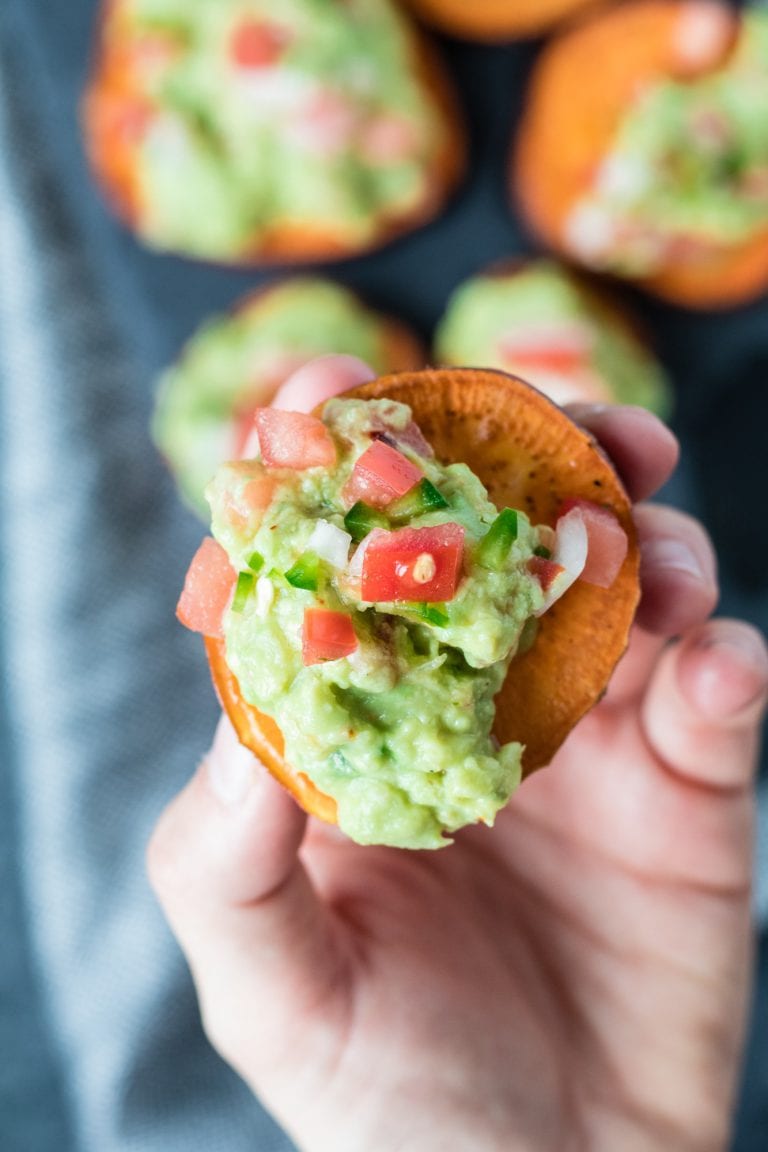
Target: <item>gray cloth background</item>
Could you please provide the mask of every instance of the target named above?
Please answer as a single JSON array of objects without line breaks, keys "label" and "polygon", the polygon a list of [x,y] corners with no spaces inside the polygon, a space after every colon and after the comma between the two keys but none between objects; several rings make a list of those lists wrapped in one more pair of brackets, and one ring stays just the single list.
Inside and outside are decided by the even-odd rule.
[{"label": "gray cloth background", "polygon": [[[173,606],[201,528],[180,506],[147,434],[155,376],[204,315],[227,306],[260,279],[146,253],[108,216],[88,177],[77,132],[76,105],[85,75],[94,4],[89,0],[0,0],[0,863],[0,1148],[9,1152],[217,1152],[279,1152],[290,1144],[204,1042],[187,969],[157,910],[144,878],[143,848],[160,809],[190,773],[207,746],[217,711],[198,642],[174,623]],[[768,301],[712,320],[635,299],[672,372],[680,394],[675,424],[684,442],[686,464],[668,496],[704,515],[725,556],[724,609],[764,623],[768,615],[765,530],[765,431],[768,415]],[[494,50],[452,45],[449,58],[465,93],[474,140],[473,174],[457,203],[438,224],[374,257],[338,268],[341,279],[416,323],[427,336],[454,284],[490,260],[531,248],[503,199],[504,149],[536,46]],[[768,1123],[768,956],[765,948],[736,1146],[737,1152],[764,1150]],[[757,905],[764,922],[768,917],[768,828],[763,828]]]}]

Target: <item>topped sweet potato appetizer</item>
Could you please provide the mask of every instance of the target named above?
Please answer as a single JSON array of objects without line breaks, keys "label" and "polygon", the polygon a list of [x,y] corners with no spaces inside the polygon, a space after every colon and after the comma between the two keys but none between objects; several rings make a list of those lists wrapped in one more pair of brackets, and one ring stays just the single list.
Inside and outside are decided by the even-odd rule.
[{"label": "topped sweet potato appetizer", "polygon": [[434,848],[445,844],[450,833],[471,822],[491,823],[525,772],[547,763],[575,723],[597,700],[625,646],[638,596],[638,552],[627,498],[611,466],[591,438],[538,391],[501,373],[449,369],[384,377],[327,402],[316,417],[266,408],[256,411],[248,458],[223,466],[208,488],[215,539],[205,540],[190,569],[177,612],[183,623],[204,634],[216,686],[239,736],[311,812],[338,825],[358,842]]},{"label": "topped sweet potato appetizer", "polygon": [[534,73],[512,166],[513,190],[534,230],[552,247],[592,269],[629,278],[669,300],[691,307],[707,308],[731,305],[762,292],[768,282],[768,11],[755,9],[737,13],[714,0],[637,0],[614,8],[565,34],[546,49]]},{"label": "topped sweet potato appetizer", "polygon": [[464,148],[450,84],[434,52],[390,0],[366,0],[352,4],[319,4],[304,0],[277,6],[266,0],[107,0],[103,9],[92,74],[82,107],[87,149],[97,178],[118,214],[152,247],[224,263],[298,262],[346,257],[374,247],[434,216],[461,175]]}]

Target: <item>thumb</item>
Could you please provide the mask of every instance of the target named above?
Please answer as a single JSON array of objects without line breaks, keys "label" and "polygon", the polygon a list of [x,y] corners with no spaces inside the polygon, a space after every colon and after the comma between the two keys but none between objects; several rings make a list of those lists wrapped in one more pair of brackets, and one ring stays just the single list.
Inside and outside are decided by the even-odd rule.
[{"label": "thumb", "polygon": [[768,690],[768,652],[758,631],[737,620],[712,620],[692,630],[678,643],[663,653],[644,703],[643,719],[646,738],[668,768],[693,783],[726,790],[742,789],[750,785],[757,763],[760,727]]},{"label": "thumb", "polygon": [[240,744],[226,717],[221,718],[211,750],[194,777],[163,813],[147,848],[148,875],[170,924],[188,960],[200,998],[204,1024],[212,1042],[246,1079],[259,1079],[261,1064],[276,1056],[273,1040],[284,1032],[286,1013],[300,1012],[302,1004],[316,1000],[317,983],[333,982],[331,941],[326,915],[297,856],[307,819],[287,793],[269,775],[262,765]]}]

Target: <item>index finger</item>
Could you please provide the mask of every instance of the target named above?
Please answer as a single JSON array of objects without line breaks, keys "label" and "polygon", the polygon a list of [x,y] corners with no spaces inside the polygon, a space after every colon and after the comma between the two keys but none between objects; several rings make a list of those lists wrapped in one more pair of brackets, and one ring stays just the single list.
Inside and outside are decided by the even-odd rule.
[{"label": "index finger", "polygon": [[633,501],[644,500],[651,496],[669,479],[678,461],[679,447],[676,437],[658,418],[645,409],[633,406],[577,404],[565,405],[565,410],[572,419],[593,434],[612,461]]},{"label": "index finger", "polygon": [[272,401],[272,406],[280,409],[308,413],[326,399],[374,379],[377,375],[365,361],[351,355],[331,354],[314,359],[295,371],[279,388]]}]

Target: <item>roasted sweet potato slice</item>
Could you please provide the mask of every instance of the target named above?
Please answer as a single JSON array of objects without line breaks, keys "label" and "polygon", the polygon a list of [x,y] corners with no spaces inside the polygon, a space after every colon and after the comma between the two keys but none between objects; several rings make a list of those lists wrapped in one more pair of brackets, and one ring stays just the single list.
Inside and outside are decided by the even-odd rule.
[{"label": "roasted sweet potato slice", "polygon": [[537,35],[589,7],[599,4],[602,0],[474,0],[470,3],[465,0],[407,0],[408,6],[426,23],[457,37],[489,43]]},{"label": "roasted sweet potato slice", "polygon": [[[738,15],[712,0],[636,0],[601,13],[553,41],[544,51],[533,73],[527,103],[510,162],[510,191],[539,236],[554,250],[574,258],[564,238],[565,224],[573,205],[590,189],[594,174],[610,149],[623,115],[643,86],[664,78],[691,79],[726,65],[740,30]],[[710,308],[730,306],[758,294],[768,282],[768,233],[766,229],[749,242],[729,247],[704,247],[688,259],[676,258],[654,275],[638,281],[645,287],[670,301],[691,307]],[[707,19],[712,21],[710,35],[702,30]],[[702,22],[698,34],[693,26],[698,16]],[[691,21],[687,37],[683,20]]]},{"label": "roasted sweet potato slice", "polygon": [[[473,369],[443,369],[384,376],[347,394],[363,398],[388,397],[410,405],[417,423],[441,460],[467,463],[484,482],[494,503],[524,509],[533,522],[554,524],[562,502],[568,498],[586,499],[612,507],[630,539],[628,553],[614,585],[608,591],[579,581],[543,617],[536,641],[530,652],[514,660],[498,699],[495,733],[501,742],[515,740],[526,744],[523,762],[526,774],[548,763],[575,724],[598,701],[626,645],[639,594],[638,569],[639,557],[629,500],[610,462],[591,437],[542,394],[519,379],[497,372]],[[282,738],[276,724],[244,701],[226,663],[222,641],[208,639],[206,645],[216,691],[239,736],[309,812],[333,822],[335,803],[284,762]]]},{"label": "roasted sweet potato slice", "polygon": [[[391,212],[379,216],[377,232],[364,246],[342,220],[317,225],[308,220],[279,219],[251,239],[236,255],[210,259],[224,264],[273,266],[342,259],[385,245],[398,236],[422,226],[438,214],[462,178],[466,164],[467,147],[463,113],[451,79],[436,48],[415,25],[404,30],[409,40],[410,67],[423,90],[431,97],[440,140],[429,159],[429,179],[421,201],[405,213],[393,205]],[[131,12],[124,0],[102,0],[95,36],[91,68],[80,108],[86,152],[99,188],[114,213],[140,236],[146,211],[138,169],[137,152],[143,136],[158,113],[155,101],[149,96],[137,66],[137,50]]]}]

